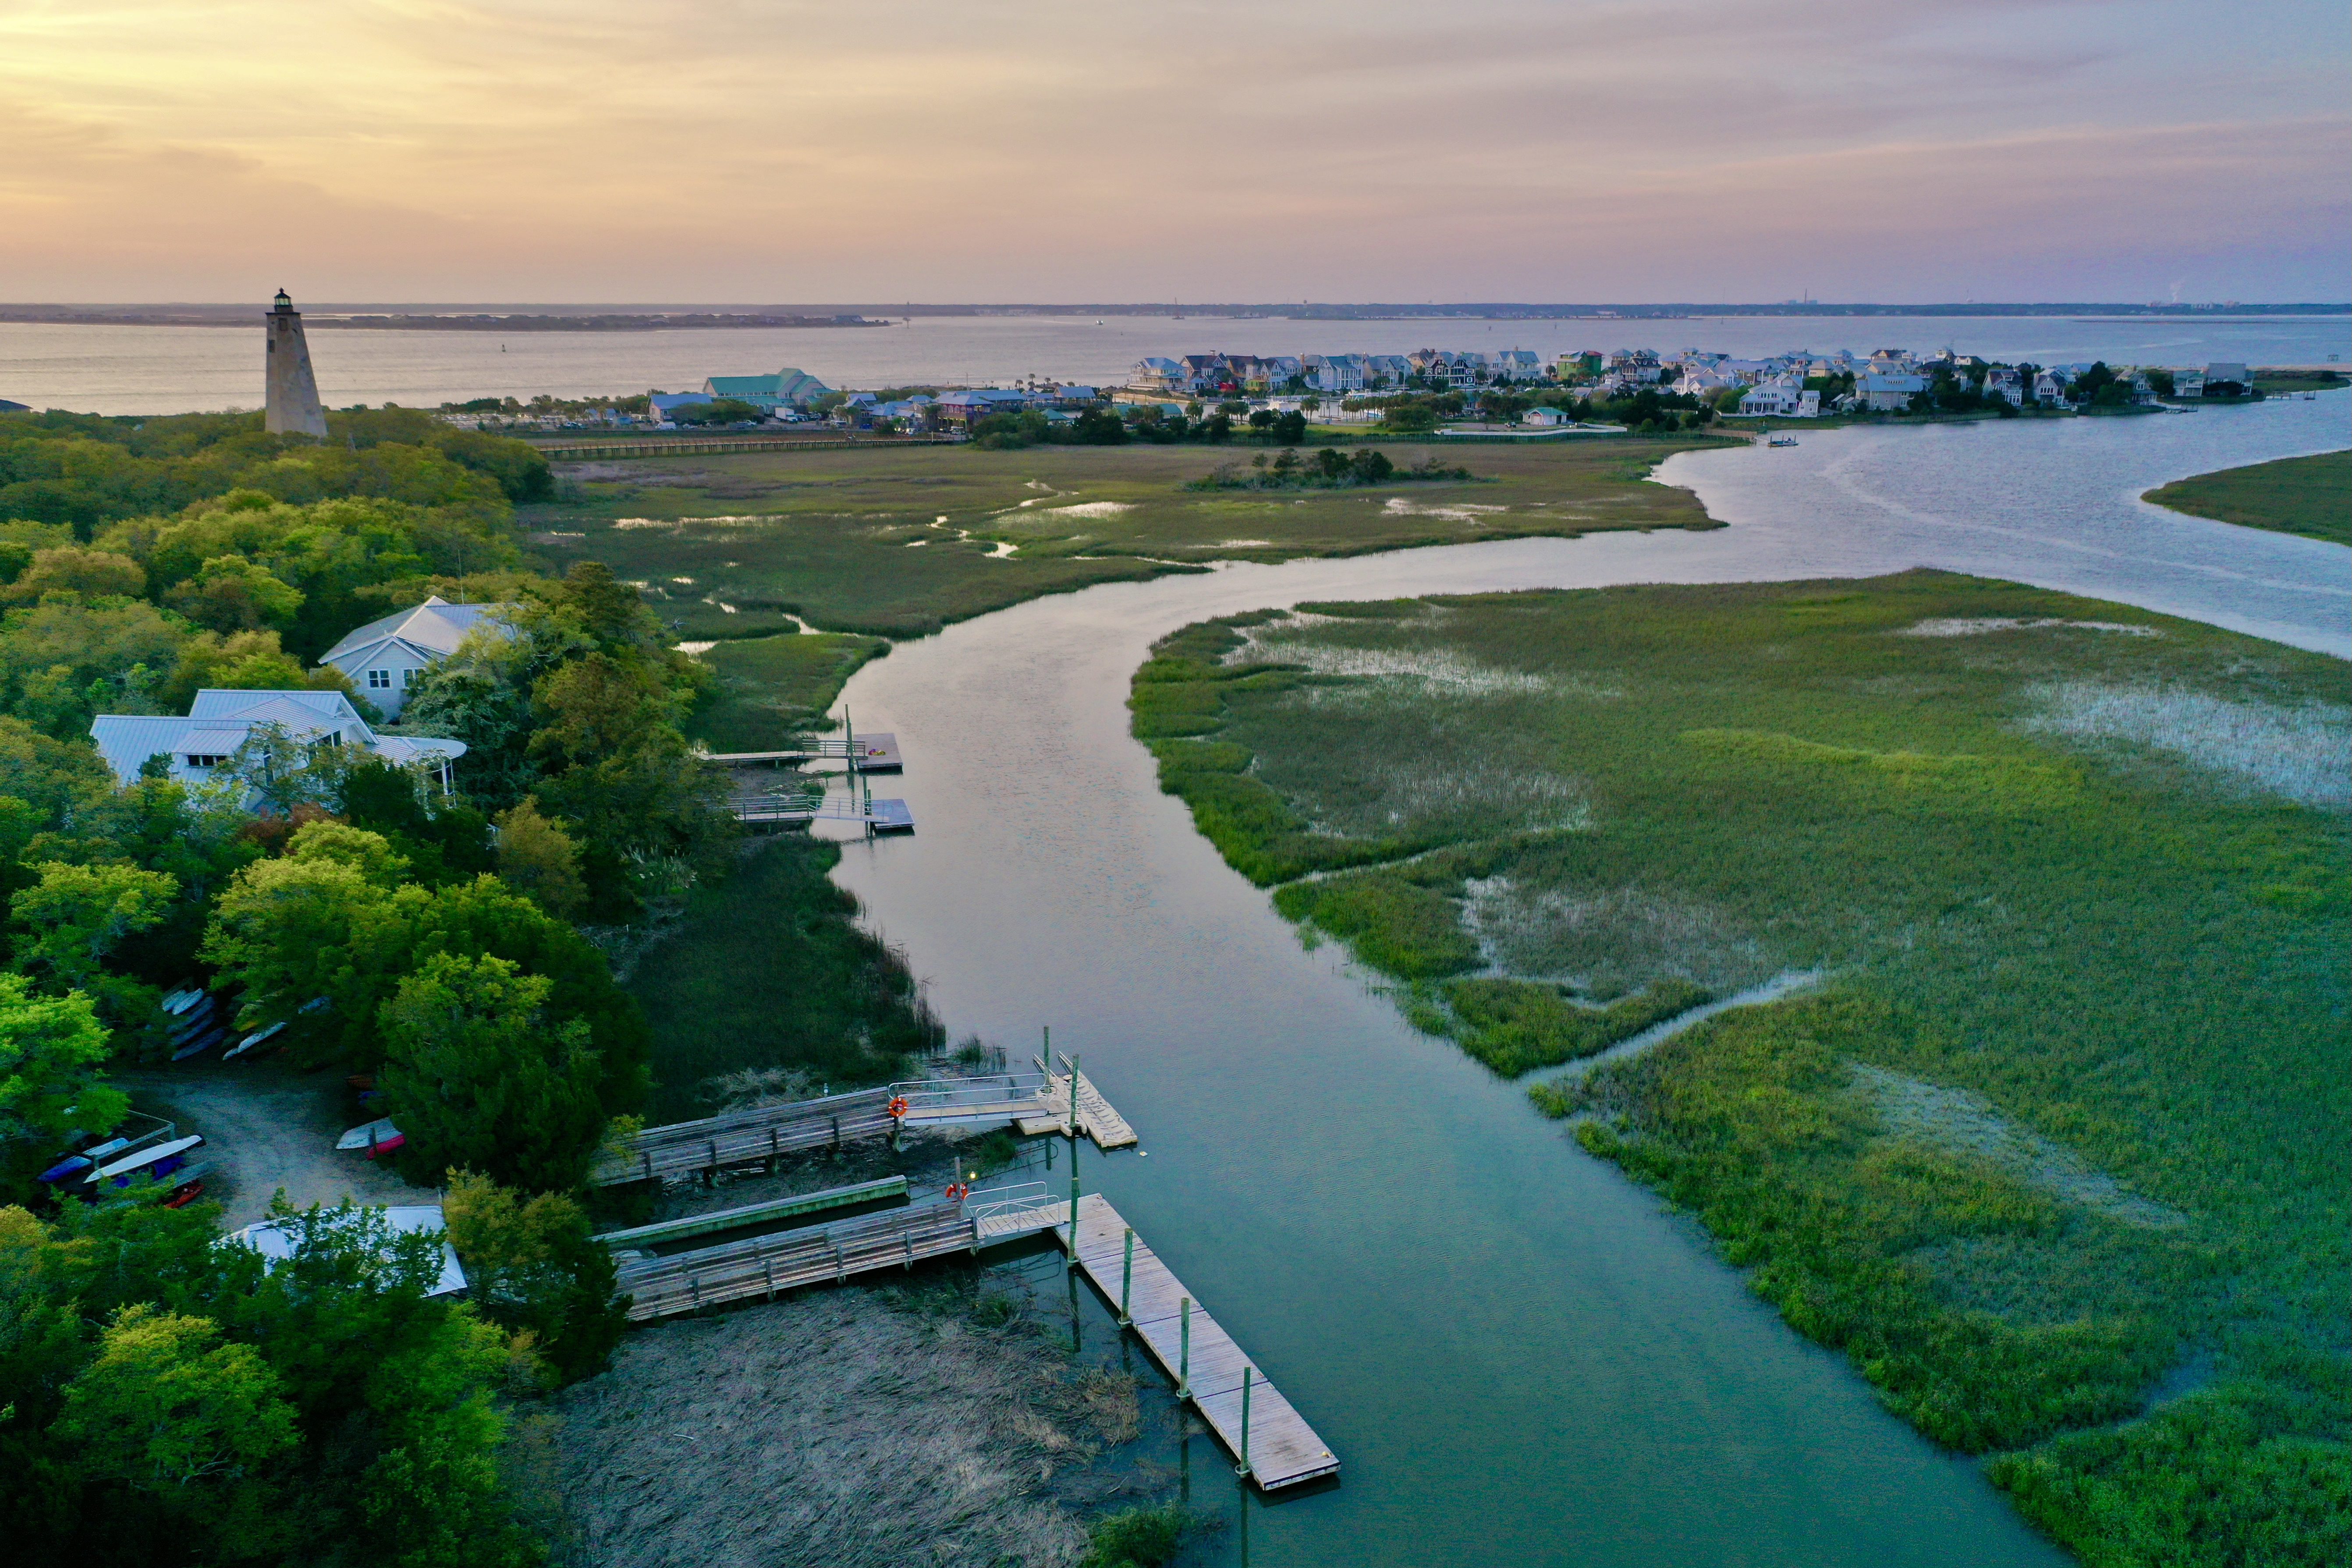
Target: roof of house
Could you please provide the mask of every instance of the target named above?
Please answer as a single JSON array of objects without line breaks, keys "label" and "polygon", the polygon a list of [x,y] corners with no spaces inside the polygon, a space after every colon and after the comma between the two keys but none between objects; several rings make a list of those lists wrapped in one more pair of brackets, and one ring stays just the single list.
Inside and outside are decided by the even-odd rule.
[{"label": "roof of house", "polygon": [[435,595],[417,605],[369,623],[347,634],[320,658],[320,663],[331,663],[394,637],[423,652],[445,657],[454,652],[465,637],[486,618],[503,622],[502,606],[485,605],[453,605]]},{"label": "roof of house", "polygon": [[708,392],[693,392],[678,394],[650,395],[649,405],[655,411],[665,414],[685,405],[705,404],[715,401],[713,395]]},{"label": "roof of house", "polygon": [[[461,1263],[446,1238],[443,1209],[434,1205],[403,1205],[382,1208],[381,1214],[393,1234],[444,1233],[439,1278],[425,1293],[429,1297],[462,1291],[468,1286]],[[294,1256],[294,1246],[300,1234],[299,1221],[267,1221],[233,1232],[232,1237],[262,1255],[265,1271]]]},{"label": "roof of house", "polygon": [[715,395],[745,398],[773,398],[800,404],[833,390],[816,377],[794,367],[785,367],[772,374],[715,376],[706,379],[703,390]]},{"label": "roof of house", "polygon": [[306,689],[248,690],[209,689],[198,692],[188,714],[180,716],[98,715],[89,731],[100,753],[121,781],[131,782],[152,755],[230,755],[248,739],[253,725],[279,724],[299,739],[331,730],[397,764],[453,760],[467,751],[463,742],[439,738],[380,735],[367,724],[341,691]]}]

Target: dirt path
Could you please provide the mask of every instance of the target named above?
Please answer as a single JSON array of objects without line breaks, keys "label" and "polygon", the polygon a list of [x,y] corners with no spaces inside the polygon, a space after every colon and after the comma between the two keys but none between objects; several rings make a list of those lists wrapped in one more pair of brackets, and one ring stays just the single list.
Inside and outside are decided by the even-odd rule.
[{"label": "dirt path", "polygon": [[174,1121],[184,1133],[201,1133],[207,1139],[205,1198],[225,1204],[224,1226],[232,1230],[264,1217],[275,1191],[282,1187],[296,1205],[332,1204],[346,1195],[374,1204],[436,1202],[434,1192],[407,1185],[384,1163],[333,1149],[336,1137],[355,1121],[342,1076],[330,1069],[304,1074],[266,1060],[259,1063],[203,1063],[188,1068],[137,1069],[114,1073],[112,1080],[131,1096],[134,1108]]}]

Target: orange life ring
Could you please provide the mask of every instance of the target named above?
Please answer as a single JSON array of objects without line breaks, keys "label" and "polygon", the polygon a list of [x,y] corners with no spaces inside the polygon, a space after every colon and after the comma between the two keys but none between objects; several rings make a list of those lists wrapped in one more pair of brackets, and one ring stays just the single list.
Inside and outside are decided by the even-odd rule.
[{"label": "orange life ring", "polygon": [[895,1119],[904,1120],[909,1109],[908,1100],[904,1096],[893,1098],[889,1102],[887,1108],[889,1114]]}]

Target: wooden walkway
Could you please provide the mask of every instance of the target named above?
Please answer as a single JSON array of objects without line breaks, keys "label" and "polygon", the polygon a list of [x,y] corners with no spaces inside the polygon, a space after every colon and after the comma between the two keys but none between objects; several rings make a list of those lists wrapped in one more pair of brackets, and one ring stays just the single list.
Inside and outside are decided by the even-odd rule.
[{"label": "wooden walkway", "polygon": [[[1076,1226],[1057,1223],[1054,1234],[1107,1299],[1121,1305],[1133,1331],[1181,1390],[1189,1377],[1192,1403],[1227,1448],[1247,1462],[1252,1479],[1269,1491],[1338,1474],[1339,1464],[1330,1449],[1282,1394],[1256,1371],[1230,1335],[1192,1299],[1187,1357],[1181,1300],[1192,1294],[1139,1237],[1133,1242],[1130,1277],[1127,1244],[1131,1229],[1105,1198],[1094,1194],[1078,1200]],[[1243,1381],[1245,1368],[1252,1373],[1244,1436]],[[1052,1205],[1057,1219],[1068,1214],[1067,1201]]]},{"label": "wooden walkway", "polygon": [[[697,1175],[729,1168],[764,1165],[771,1169],[782,1155],[889,1134],[900,1130],[949,1125],[1013,1126],[1025,1135],[1060,1131],[1067,1125],[1067,1075],[1003,1074],[988,1077],[906,1082],[778,1105],[754,1107],[703,1120],[646,1129],[621,1152],[608,1157],[591,1173],[591,1184],[604,1185]],[[1080,1131],[1107,1149],[1133,1145],[1138,1135],[1083,1075],[1079,1080]],[[895,1098],[907,1100],[906,1115],[894,1120],[888,1108]]]},{"label": "wooden walkway", "polygon": [[630,1297],[628,1321],[643,1321],[755,1297],[773,1300],[778,1292],[808,1284],[845,1281],[854,1276],[893,1268],[910,1269],[919,1262],[1042,1231],[1069,1212],[1066,1202],[1008,1208],[983,1220],[968,1215],[959,1204],[929,1204],[837,1222],[828,1226],[784,1231],[656,1258],[625,1261],[617,1268],[619,1292]]},{"label": "wooden walkway", "polygon": [[903,772],[903,762],[893,732],[860,732],[850,738],[820,738],[814,747],[782,751],[709,754],[702,760],[726,766],[800,766],[824,760],[846,760],[855,771],[865,773]]}]

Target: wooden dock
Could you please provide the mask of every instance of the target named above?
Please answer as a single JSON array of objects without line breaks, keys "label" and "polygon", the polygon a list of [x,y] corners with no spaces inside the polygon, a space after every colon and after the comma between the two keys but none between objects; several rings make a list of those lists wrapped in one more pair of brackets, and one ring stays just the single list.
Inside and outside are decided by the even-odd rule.
[{"label": "wooden dock", "polygon": [[[1078,1076],[1078,1130],[1105,1151],[1135,1145],[1139,1140],[1134,1131],[1081,1072]],[[1026,1117],[1018,1123],[1018,1131],[1024,1136],[1066,1131],[1069,1121],[1069,1074],[1047,1073],[1045,1097],[1048,1108],[1044,1114]]]},{"label": "wooden dock", "polygon": [[728,767],[766,766],[798,767],[822,761],[846,761],[853,770],[861,773],[891,773],[903,771],[903,762],[894,732],[861,732],[850,737],[819,739],[813,747],[778,751],[706,754],[704,760]]},{"label": "wooden dock", "polygon": [[971,1206],[939,1202],[840,1221],[827,1226],[783,1231],[656,1258],[623,1261],[617,1270],[617,1289],[631,1298],[628,1321],[643,1321],[760,1296],[772,1300],[781,1291],[810,1284],[845,1282],[854,1276],[888,1268],[910,1269],[919,1262],[1042,1231],[1069,1212],[1067,1200],[1051,1205],[1024,1192],[1019,1199],[999,1204],[982,1203],[991,1194],[976,1194]]},{"label": "wooden dock", "polygon": [[[912,1130],[950,1125],[1015,1127],[1025,1135],[1063,1131],[1067,1124],[1067,1079],[1033,1072],[908,1082],[782,1104],[749,1108],[707,1119],[643,1130],[623,1151],[606,1157],[590,1174],[591,1184],[604,1185],[705,1174],[723,1169],[764,1165],[771,1169],[782,1155]],[[1136,1132],[1082,1076],[1079,1089],[1080,1131],[1106,1149],[1134,1144]],[[894,1100],[905,1100],[905,1115],[895,1118],[888,1110]]]},{"label": "wooden dock", "polygon": [[[1265,1381],[1223,1327],[1192,1297],[1187,1352],[1183,1300],[1192,1294],[1139,1237],[1128,1251],[1131,1229],[1105,1198],[1090,1194],[1076,1204],[1076,1226],[1056,1223],[1054,1234],[1099,1290],[1130,1320],[1129,1325],[1181,1391],[1189,1380],[1192,1403],[1227,1448],[1247,1463],[1249,1474],[1262,1489],[1272,1491],[1337,1474],[1340,1466],[1331,1450],[1270,1382]],[[1245,1432],[1244,1428],[1244,1371],[1251,1373]],[[1064,1216],[1071,1205],[1066,1201],[1052,1206]]]}]

